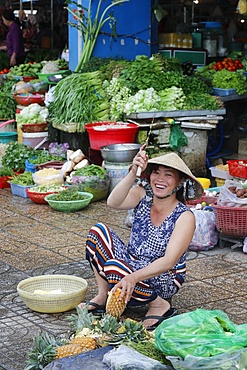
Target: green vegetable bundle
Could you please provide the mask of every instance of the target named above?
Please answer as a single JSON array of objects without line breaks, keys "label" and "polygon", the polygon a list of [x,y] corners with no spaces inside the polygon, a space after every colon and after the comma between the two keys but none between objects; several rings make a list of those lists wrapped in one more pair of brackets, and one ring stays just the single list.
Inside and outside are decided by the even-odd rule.
[{"label": "green vegetable bundle", "polygon": [[11,94],[6,92],[0,91],[0,118],[3,119],[14,119],[15,117],[16,108],[16,104],[15,100]]},{"label": "green vegetable bundle", "polygon": [[109,121],[109,103],[106,97],[105,92],[103,89],[99,71],[95,72],[81,73],[74,73],[60,81],[56,85],[54,94],[55,98],[53,102],[49,106],[49,116],[52,124],[56,126],[59,125],[65,126],[71,123],[75,123],[78,132],[84,132],[84,126],[86,123],[90,123],[94,121]]},{"label": "green vegetable bundle", "polygon": [[13,177],[12,176],[11,183],[16,184],[23,186],[28,186],[33,185],[35,184],[33,180],[32,173],[27,171],[25,171],[25,172],[19,175]]}]

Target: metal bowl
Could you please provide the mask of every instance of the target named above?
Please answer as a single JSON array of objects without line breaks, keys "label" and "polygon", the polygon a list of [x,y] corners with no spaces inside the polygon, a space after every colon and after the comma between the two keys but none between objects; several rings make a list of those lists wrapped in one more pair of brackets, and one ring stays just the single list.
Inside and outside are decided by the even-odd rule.
[{"label": "metal bowl", "polygon": [[101,154],[103,159],[108,162],[119,163],[132,162],[133,159],[138,152],[141,146],[141,144],[131,143],[125,143],[121,144],[116,144],[108,145],[100,147]]}]

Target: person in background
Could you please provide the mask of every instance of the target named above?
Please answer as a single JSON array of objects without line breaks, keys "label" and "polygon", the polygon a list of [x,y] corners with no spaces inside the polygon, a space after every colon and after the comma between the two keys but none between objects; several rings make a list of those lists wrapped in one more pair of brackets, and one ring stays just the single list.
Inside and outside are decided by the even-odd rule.
[{"label": "person in background", "polygon": [[[130,170],[124,179],[119,182],[108,197],[107,204],[114,209],[125,210],[135,209],[130,238],[127,246],[115,232],[103,223],[98,223],[91,228],[86,241],[86,257],[94,271],[98,287],[98,294],[89,302],[80,304],[79,307],[83,308],[87,305],[88,310],[96,314],[104,311],[108,294],[112,290],[121,289],[120,299],[124,299],[128,307],[148,304],[148,310],[146,316],[142,320],[145,327],[149,330],[153,330],[164,320],[177,314],[177,310],[171,307],[171,297],[178,292],[185,279],[186,267],[186,252],[195,232],[195,218],[193,212],[185,204],[186,200],[199,198],[203,193],[203,188],[182,159],[175,153],[169,153],[149,160],[144,150],[140,150],[134,159]],[[145,177],[136,181],[138,166],[144,171]]]},{"label": "person in background", "polygon": [[6,38],[6,42],[7,52],[10,59],[10,67],[24,63],[26,56],[26,52],[25,54],[22,32],[19,25],[16,20],[15,16],[12,10],[10,9],[6,9],[3,11],[2,18],[3,22],[8,28],[8,32]]}]

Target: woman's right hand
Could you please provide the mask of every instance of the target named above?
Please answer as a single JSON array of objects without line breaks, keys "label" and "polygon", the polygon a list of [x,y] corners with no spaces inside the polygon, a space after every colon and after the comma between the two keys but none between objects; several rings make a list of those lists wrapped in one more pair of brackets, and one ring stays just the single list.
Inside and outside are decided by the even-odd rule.
[{"label": "woman's right hand", "polygon": [[146,169],[148,162],[148,155],[147,155],[145,150],[146,146],[146,144],[145,144],[141,146],[140,149],[134,158],[132,164],[131,171],[135,173],[136,175],[138,168],[141,168],[141,172],[142,172]]}]

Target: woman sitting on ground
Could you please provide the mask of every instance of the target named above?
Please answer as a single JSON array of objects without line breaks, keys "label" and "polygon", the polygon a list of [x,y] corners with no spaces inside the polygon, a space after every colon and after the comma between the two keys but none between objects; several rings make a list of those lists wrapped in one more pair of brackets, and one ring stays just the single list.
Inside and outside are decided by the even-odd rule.
[{"label": "woman sitting on ground", "polygon": [[[145,327],[150,330],[154,329],[164,320],[177,314],[177,310],[170,307],[171,297],[176,294],[184,281],[186,270],[186,252],[194,234],[195,226],[194,213],[183,203],[188,199],[196,199],[202,195],[204,189],[181,158],[176,153],[169,153],[149,160],[144,151],[140,150],[134,159],[130,170],[126,177],[120,181],[110,194],[106,204],[115,209],[124,210],[134,209],[134,216],[129,243],[126,246],[116,233],[104,224],[99,223],[92,227],[86,240],[86,258],[90,263],[95,275],[98,286],[98,294],[91,302],[79,304],[81,308],[87,304],[88,310],[96,314],[104,313],[108,292],[112,289],[122,288],[120,299],[124,298],[127,306],[137,306],[143,304],[148,304],[148,310],[146,315],[142,320]],[[145,175],[136,186],[136,174],[139,166]]]}]

